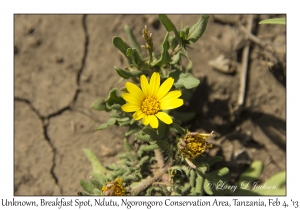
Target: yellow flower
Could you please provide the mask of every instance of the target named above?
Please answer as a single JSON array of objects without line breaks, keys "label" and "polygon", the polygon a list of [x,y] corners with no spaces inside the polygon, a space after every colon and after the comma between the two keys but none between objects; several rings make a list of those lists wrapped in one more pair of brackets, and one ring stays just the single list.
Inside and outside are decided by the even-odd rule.
[{"label": "yellow flower", "polygon": [[121,107],[124,112],[135,112],[132,117],[136,120],[142,119],[143,124],[146,125],[150,124],[151,128],[158,128],[158,118],[162,121],[167,124],[171,124],[173,121],[171,117],[166,113],[159,110],[166,110],[173,109],[179,107],[183,105],[183,100],[178,98],[182,94],[180,90],[170,91],[170,90],[174,82],[174,79],[170,77],[160,86],[160,77],[159,73],[155,72],[152,75],[149,84],[144,74],[140,77],[141,89],[136,85],[127,81],[125,85],[129,93],[123,93],[122,96],[127,103]]},{"label": "yellow flower", "polygon": [[104,186],[102,187],[102,191],[103,195],[108,196],[121,196],[125,195],[125,190],[122,184],[122,178],[117,178],[113,181],[108,183]]}]

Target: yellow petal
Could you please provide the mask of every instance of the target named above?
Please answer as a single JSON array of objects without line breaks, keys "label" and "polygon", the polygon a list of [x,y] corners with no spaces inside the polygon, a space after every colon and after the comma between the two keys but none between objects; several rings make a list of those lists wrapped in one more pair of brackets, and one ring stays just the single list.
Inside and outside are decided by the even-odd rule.
[{"label": "yellow petal", "polygon": [[147,96],[149,92],[149,85],[147,79],[145,75],[141,75],[140,78],[141,87],[143,92],[145,96]]},{"label": "yellow petal", "polygon": [[129,103],[139,106],[141,105],[141,100],[140,100],[129,93],[123,93],[122,96],[123,99]]},{"label": "yellow petal", "polygon": [[134,120],[137,120],[135,121],[142,119],[145,115],[141,110],[137,110],[133,115]]},{"label": "yellow petal", "polygon": [[158,128],[158,120],[154,115],[150,115],[148,116],[150,124],[152,128]]},{"label": "yellow petal", "polygon": [[124,104],[122,107],[121,107],[124,112],[134,112],[141,109],[140,108],[140,107],[136,105],[129,103]]},{"label": "yellow petal", "polygon": [[174,79],[170,77],[168,79],[164,81],[162,85],[160,87],[156,95],[157,99],[160,100],[162,98],[168,93],[172,86],[174,82]]},{"label": "yellow petal", "polygon": [[148,93],[153,96],[155,96],[157,93],[159,89],[160,83],[160,77],[159,73],[155,72],[154,72],[151,77],[150,82],[149,91]]},{"label": "yellow petal", "polygon": [[130,94],[135,97],[139,100],[142,101],[144,98],[144,94],[140,88],[136,85],[130,82],[126,82],[125,86]]},{"label": "yellow petal", "polygon": [[149,124],[149,120],[148,115],[144,115],[143,121],[142,121],[144,125],[148,125]]},{"label": "yellow petal", "polygon": [[161,110],[166,110],[173,109],[179,107],[183,105],[183,100],[181,99],[177,99],[173,100],[169,100],[165,102],[161,102],[160,105]]},{"label": "yellow petal", "polygon": [[167,124],[169,124],[173,123],[173,121],[171,117],[167,114],[163,112],[158,112],[156,115],[160,120]]},{"label": "yellow petal", "polygon": [[181,96],[182,95],[181,91],[177,90],[169,92],[166,96],[161,99],[160,100],[161,103],[171,101],[169,100],[174,100]]}]

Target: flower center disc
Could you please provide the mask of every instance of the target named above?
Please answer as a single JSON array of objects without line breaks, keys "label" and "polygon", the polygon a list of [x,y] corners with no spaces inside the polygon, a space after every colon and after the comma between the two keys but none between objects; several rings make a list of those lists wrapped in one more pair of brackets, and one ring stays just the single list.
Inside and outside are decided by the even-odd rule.
[{"label": "flower center disc", "polygon": [[157,113],[160,109],[160,104],[159,102],[155,97],[151,96],[147,96],[143,101],[141,105],[141,111],[146,114],[149,115],[153,115]]}]

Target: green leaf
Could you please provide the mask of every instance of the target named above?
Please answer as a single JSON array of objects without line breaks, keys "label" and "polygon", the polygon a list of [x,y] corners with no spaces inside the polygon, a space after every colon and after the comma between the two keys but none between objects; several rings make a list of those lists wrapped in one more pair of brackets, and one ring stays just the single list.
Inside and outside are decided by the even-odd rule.
[{"label": "green leaf", "polygon": [[187,35],[189,34],[190,27],[189,26],[185,26],[183,30],[184,34]]},{"label": "green leaf", "polygon": [[196,113],[194,112],[183,112],[173,111],[172,109],[172,115],[173,117],[182,121],[182,123],[185,123],[191,121],[196,115]]},{"label": "green leaf", "polygon": [[131,125],[129,129],[125,134],[125,137],[127,137],[134,133],[139,131],[140,130],[139,126],[135,125]]},{"label": "green leaf", "polygon": [[95,187],[92,183],[81,180],[80,179],[80,184],[83,189],[90,194],[95,195],[100,195],[101,193],[101,191]]},{"label": "green leaf", "polygon": [[174,65],[179,63],[181,54],[179,53],[175,54],[174,57],[173,55],[171,59],[173,60],[169,63],[173,65]]},{"label": "green leaf", "polygon": [[110,126],[115,124],[116,122],[116,118],[110,118],[107,123],[104,123],[97,128],[95,129],[98,130],[102,130]]},{"label": "green leaf", "polygon": [[190,173],[189,182],[192,187],[196,186],[195,185],[196,178],[196,174],[194,170],[191,170]]},{"label": "green leaf", "polygon": [[274,185],[278,187],[280,187],[286,183],[286,173],[287,172],[284,171],[280,172],[276,174],[267,180],[266,183],[269,185],[273,185],[274,187]]},{"label": "green leaf", "polygon": [[105,110],[105,111],[109,111],[109,109],[107,109],[105,100],[103,99],[99,99],[95,101],[94,101],[92,105],[92,109],[100,111]]},{"label": "green leaf", "polygon": [[180,133],[183,134],[187,133],[186,132],[184,129],[177,124],[173,122],[171,125]]},{"label": "green leaf", "polygon": [[173,85],[177,88],[185,87],[187,89],[191,89],[197,87],[200,83],[200,82],[197,78],[193,77],[193,75],[189,73],[185,74],[184,73],[180,74],[178,81]]},{"label": "green leaf", "polygon": [[176,83],[179,79],[179,77],[182,72],[182,71],[178,69],[174,69],[176,70],[172,70],[169,74],[169,77],[172,77],[174,79],[174,83]]},{"label": "green leaf", "polygon": [[229,169],[225,167],[222,168],[208,173],[204,173],[206,178],[204,182],[204,189],[207,194],[212,195],[222,195],[227,193],[228,192],[222,191],[220,191],[217,189],[216,188],[224,183],[228,183],[229,179]]},{"label": "green leaf", "polygon": [[212,186],[213,183],[207,179],[205,179],[204,182],[204,191],[209,195],[213,195]]},{"label": "green leaf", "polygon": [[145,152],[154,151],[155,149],[159,149],[159,146],[156,144],[152,144],[150,145],[142,145],[139,149],[137,153],[139,157],[142,157],[142,154]]},{"label": "green leaf", "polygon": [[92,177],[98,180],[101,185],[105,185],[107,181],[106,174],[102,173],[101,174],[93,172],[92,173]]},{"label": "green leaf", "polygon": [[167,140],[167,139],[169,135],[170,129],[170,125],[168,125],[164,123],[161,121],[159,121],[158,134],[160,139],[163,140]]},{"label": "green leaf", "polygon": [[152,128],[148,126],[146,127],[144,127],[143,130],[144,133],[149,135],[150,136],[152,140],[158,140],[159,138],[156,132],[157,131]]},{"label": "green leaf", "polygon": [[116,66],[114,66],[115,70],[117,71],[118,75],[125,79],[128,79],[132,77],[137,77],[141,75],[146,73],[146,72],[142,70],[140,71],[141,70],[136,70],[132,71],[124,70]]},{"label": "green leaf", "polygon": [[130,41],[131,45],[135,48],[136,48],[137,51],[140,57],[142,56],[141,49],[141,48],[134,35],[132,30],[131,29],[128,25],[125,25],[124,29]]},{"label": "green leaf", "polygon": [[173,36],[169,36],[169,42],[170,48],[172,51],[177,47],[178,43],[177,39]]},{"label": "green leaf", "polygon": [[115,119],[119,122],[123,122],[128,121],[131,119],[129,117],[126,117],[122,118],[117,118]]},{"label": "green leaf", "polygon": [[201,163],[197,163],[199,162],[195,163],[195,164],[197,168],[197,173],[200,174],[204,174],[208,169],[207,164]]},{"label": "green leaf", "polygon": [[96,173],[100,173],[98,174],[105,173],[106,171],[106,170],[102,165],[98,158],[97,157],[91,150],[87,149],[83,149],[84,152],[87,157],[92,164],[93,170]]},{"label": "green leaf", "polygon": [[137,163],[137,168],[141,168],[143,165],[144,164],[146,163],[147,160],[148,162],[149,156],[144,156],[144,157],[140,159],[138,165]]},{"label": "green leaf", "polygon": [[186,194],[190,191],[191,187],[191,184],[190,186],[187,182],[183,187],[181,191],[181,192],[184,196]]},{"label": "green leaf", "polygon": [[126,153],[122,153],[120,154],[119,154],[116,156],[120,159],[125,159],[125,160],[128,158],[128,154]]},{"label": "green leaf", "polygon": [[158,16],[158,17],[160,21],[165,27],[168,32],[169,32],[173,31],[177,40],[181,45],[182,41],[177,30],[175,26],[172,22],[166,15],[161,14],[159,15]]},{"label": "green leaf", "polygon": [[123,141],[124,147],[126,151],[126,153],[130,155],[130,154],[132,150],[131,146],[130,145],[127,140],[127,138],[124,138]]},{"label": "green leaf", "polygon": [[121,38],[116,36],[114,36],[112,40],[113,44],[116,48],[120,50],[120,51],[127,59],[129,64],[132,64],[132,59],[129,57],[128,57],[126,53],[127,53],[127,49],[131,47]]},{"label": "green leaf", "polygon": [[100,190],[102,189],[103,184],[102,184],[97,180],[93,179],[89,181],[94,185],[94,186]]},{"label": "green leaf", "polygon": [[286,24],[286,18],[275,18],[271,19],[268,19],[260,21],[259,24]]},{"label": "green leaf", "polygon": [[286,191],[285,186],[283,189],[282,187],[286,182],[286,173],[283,171],[276,174],[267,180],[263,183],[260,183],[262,182],[256,180],[251,182],[244,182],[246,183],[239,185],[242,187],[238,189],[236,193],[239,195],[254,195],[273,196],[284,196],[286,195]]},{"label": "green leaf", "polygon": [[181,91],[182,93],[181,98],[185,101],[190,101],[191,100],[193,96],[193,92],[191,90],[183,89]]},{"label": "green leaf", "polygon": [[263,168],[263,163],[260,161],[253,161],[248,168],[240,175],[238,183],[241,184],[243,182],[252,182],[258,180],[262,172]]},{"label": "green leaf", "polygon": [[108,97],[105,101],[108,109],[111,109],[111,106],[115,104],[119,104],[121,105],[125,104],[125,100],[121,97],[117,95],[118,90],[117,88],[113,88],[110,92]]},{"label": "green leaf", "polygon": [[163,151],[168,154],[169,157],[172,157],[173,152],[172,147],[172,145],[167,142],[168,141],[158,139],[157,138],[156,143],[162,151]]},{"label": "green leaf", "polygon": [[188,73],[192,73],[193,69],[193,64],[190,60],[186,68],[186,69]]},{"label": "green leaf", "polygon": [[126,169],[122,168],[120,168],[116,171],[114,171],[113,176],[116,177],[122,176],[126,171]]},{"label": "green leaf", "polygon": [[174,165],[167,170],[169,170],[169,174],[173,172],[174,174],[174,172],[177,173],[177,171],[181,172],[182,174],[182,170],[188,178],[188,176],[189,176],[192,171],[193,170],[191,170],[185,165],[180,165],[176,164],[178,165]]},{"label": "green leaf", "polygon": [[218,176],[220,177],[227,176],[225,175],[229,174],[229,169],[226,167],[224,167],[218,171]]},{"label": "green leaf", "polygon": [[134,64],[138,66],[141,64],[142,60],[139,54],[135,48],[128,48],[126,54],[129,58],[130,57]]},{"label": "green leaf", "polygon": [[135,134],[135,139],[137,139],[143,141],[150,142],[151,141],[151,137],[148,135],[144,135],[142,131],[139,132]]},{"label": "green leaf", "polygon": [[113,104],[110,108],[114,110],[116,110],[121,111],[122,109],[121,110],[121,105],[119,104]]},{"label": "green leaf", "polygon": [[162,44],[161,50],[161,54],[160,58],[156,61],[151,63],[151,66],[164,66],[162,65],[167,64],[171,62],[172,61],[170,56],[168,52],[169,46],[168,37],[169,33],[167,33]]},{"label": "green leaf", "polygon": [[89,194],[84,192],[79,191],[78,193],[77,191],[77,195],[80,196],[89,196]]},{"label": "green leaf", "polygon": [[189,33],[186,39],[189,45],[190,44],[195,43],[203,34],[204,33],[209,19],[209,15],[201,15],[201,16],[197,23],[192,26],[189,30]]},{"label": "green leaf", "polygon": [[188,38],[189,30],[189,26],[185,26],[183,30],[181,31],[180,32],[180,37],[184,40],[186,40],[187,36]]},{"label": "green leaf", "polygon": [[195,189],[194,193],[196,193],[196,195],[203,195],[203,187],[204,179],[201,175],[197,174],[196,183]]},{"label": "green leaf", "polygon": [[164,123],[160,121],[159,122],[158,131],[158,135],[160,139],[163,139],[165,135],[167,125]]},{"label": "green leaf", "polygon": [[209,166],[210,167],[214,165],[216,163],[223,160],[223,157],[221,156],[215,156],[207,160],[207,163]]},{"label": "green leaf", "polygon": [[121,126],[125,126],[130,125],[130,120],[128,121],[122,122],[118,122],[118,125]]}]

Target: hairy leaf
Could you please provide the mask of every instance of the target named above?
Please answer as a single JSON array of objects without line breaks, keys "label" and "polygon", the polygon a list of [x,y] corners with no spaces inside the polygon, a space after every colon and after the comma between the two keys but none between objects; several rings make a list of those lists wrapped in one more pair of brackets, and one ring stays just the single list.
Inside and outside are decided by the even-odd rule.
[{"label": "hairy leaf", "polygon": [[197,23],[192,26],[189,30],[188,35],[186,39],[188,43],[189,44],[194,43],[202,36],[205,31],[209,18],[209,15],[201,15],[201,16]]},{"label": "hairy leaf", "polygon": [[101,193],[101,191],[92,184],[92,183],[81,180],[80,179],[80,184],[83,189],[87,192],[92,195],[100,195]]},{"label": "hairy leaf", "polygon": [[173,111],[172,109],[172,116],[182,121],[182,123],[186,123],[192,120],[196,115],[196,113],[194,112],[183,112]]},{"label": "hairy leaf", "polygon": [[117,95],[118,90],[117,88],[113,88],[110,92],[108,97],[109,98],[105,99],[106,104],[108,109],[112,109],[112,107],[111,106],[115,104],[117,104],[121,105],[125,104],[125,100],[121,97]]},{"label": "hairy leaf", "polygon": [[110,126],[115,124],[116,122],[116,118],[110,118],[108,121],[108,122],[102,124],[97,128],[95,129],[98,130],[102,130]]},{"label": "hairy leaf", "polygon": [[89,149],[83,149],[84,152],[87,157],[92,164],[93,170],[95,173],[99,173],[99,174],[107,172],[106,171],[106,170],[102,165],[97,156]]},{"label": "hairy leaf", "polygon": [[246,182],[251,181],[249,182],[257,181],[259,178],[262,172],[263,168],[263,163],[260,161],[253,161],[248,168],[240,175],[238,183],[241,184],[242,182]]},{"label": "hairy leaf", "polygon": [[139,54],[135,48],[128,48],[126,54],[129,58],[130,57],[133,62],[136,66],[139,66],[141,64],[142,60]]},{"label": "hairy leaf", "polygon": [[143,130],[144,133],[149,135],[150,136],[152,140],[158,140],[159,138],[155,130],[152,128],[148,126],[146,127],[144,127]]},{"label": "hairy leaf", "polygon": [[128,48],[130,48],[130,47],[122,38],[115,36],[114,36],[112,40],[113,44],[116,48],[120,50],[120,51],[127,59],[129,64],[132,64],[132,59],[129,57],[128,57],[126,53]]},{"label": "hairy leaf", "polygon": [[268,19],[260,21],[259,24],[286,24],[286,18],[275,18],[271,19]]},{"label": "hairy leaf", "polygon": [[170,56],[168,52],[169,46],[168,37],[169,33],[167,33],[162,44],[161,50],[161,54],[160,58],[156,61],[151,63],[151,66],[164,66],[162,65],[167,64],[171,62],[172,61]]},{"label": "hairy leaf", "polygon": [[130,41],[131,44],[135,49],[136,47],[137,53],[138,51],[140,58],[142,54],[141,52],[141,48],[134,35],[132,30],[131,29],[128,25],[125,25],[124,29]]},{"label": "hairy leaf", "polygon": [[99,99],[95,101],[94,101],[92,105],[92,109],[100,111],[105,110],[105,111],[109,111],[109,110],[106,105],[106,103],[104,99]]},{"label": "hairy leaf", "polygon": [[176,123],[173,122],[171,125],[176,129],[179,133],[184,134],[186,133],[186,131]]},{"label": "hairy leaf", "polygon": [[139,148],[138,153],[137,151],[139,157],[142,157],[142,154],[145,152],[154,151],[154,150],[159,148],[160,147],[156,144],[153,144],[149,145],[143,145]]},{"label": "hairy leaf", "polygon": [[173,31],[177,40],[181,45],[182,41],[176,28],[172,21],[167,17],[167,15],[160,14],[159,16],[158,14],[158,17],[160,21],[165,27],[168,32],[169,32]]},{"label": "hairy leaf", "polygon": [[191,89],[197,87],[200,83],[199,79],[195,78],[192,74],[188,73],[187,74],[181,73],[183,74],[180,74],[178,81],[173,85],[177,88],[185,87],[187,89]]},{"label": "hairy leaf", "polygon": [[114,67],[116,71],[117,71],[118,75],[125,79],[128,79],[134,77],[139,77],[141,75],[145,74],[145,71],[139,70],[132,70],[134,71],[124,70],[119,67],[115,66]]}]

